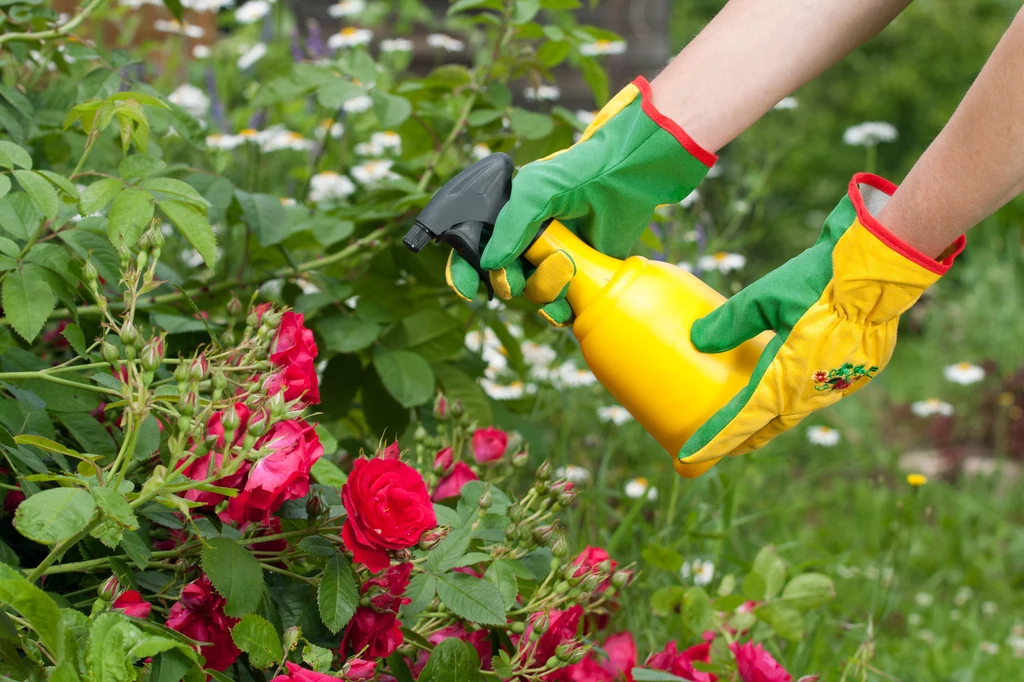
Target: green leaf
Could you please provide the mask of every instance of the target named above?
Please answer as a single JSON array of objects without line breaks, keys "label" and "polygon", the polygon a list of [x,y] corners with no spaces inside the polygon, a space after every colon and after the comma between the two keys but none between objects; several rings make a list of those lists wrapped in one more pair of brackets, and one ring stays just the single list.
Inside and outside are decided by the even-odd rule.
[{"label": "green leaf", "polygon": [[42,221],[43,217],[36,204],[25,192],[11,192],[0,200],[0,223],[5,231],[16,238],[25,240],[29,239],[30,235],[34,234]]},{"label": "green leaf", "polygon": [[27,170],[15,170],[11,172],[18,182],[39,208],[44,216],[48,218],[55,218],[59,209],[59,199],[56,191],[50,182],[36,172]]},{"label": "green leaf", "polygon": [[355,97],[365,94],[364,89],[348,80],[339,78],[320,87],[317,93],[317,99],[320,105],[331,110],[338,110],[344,102]]},{"label": "green leaf", "polygon": [[765,592],[763,598],[770,599],[778,595],[785,582],[786,574],[785,565],[773,546],[769,545],[761,549],[755,557],[751,570],[763,578],[765,585]]},{"label": "green leaf", "polygon": [[5,564],[0,564],[0,603],[6,604],[20,613],[27,622],[37,633],[50,652],[60,658],[64,650],[65,641],[64,622],[59,608],[52,598],[39,588],[32,584],[16,570]]},{"label": "green leaf", "polygon": [[770,626],[780,636],[792,641],[799,641],[804,635],[804,619],[800,612],[790,606],[780,603],[764,604],[754,609],[754,613],[758,618]]},{"label": "green leaf", "polygon": [[418,679],[422,682],[476,682],[481,679],[479,657],[474,647],[456,637],[450,637],[441,641],[431,653],[429,658]]},{"label": "green leaf", "polygon": [[568,56],[570,52],[570,45],[568,41],[560,40],[546,42],[538,48],[536,56],[539,62],[547,68],[552,68],[563,62]]},{"label": "green leaf", "polygon": [[118,547],[123,538],[124,527],[110,519],[105,519],[92,528],[89,533],[90,536],[97,539],[106,546],[112,549]]},{"label": "green leaf", "polygon": [[71,488],[57,488],[43,491],[26,499],[19,506],[15,515],[14,524],[17,530],[24,536],[34,541],[44,544],[54,544],[67,540],[86,528],[95,511],[95,503],[89,493],[81,489]]},{"label": "green leaf", "polygon": [[752,600],[757,601],[763,601],[765,597],[766,587],[764,578],[759,573],[749,573],[744,579],[742,585],[742,590],[745,595]]},{"label": "green leaf", "polygon": [[202,567],[219,593],[228,600],[224,611],[228,616],[239,617],[253,612],[258,607],[264,592],[264,581],[262,568],[251,552],[228,538],[211,538],[202,551]]},{"label": "green leaf", "polygon": [[136,154],[125,157],[122,161],[119,167],[119,172],[123,180],[134,180],[148,177],[163,170],[166,166],[165,162],[155,157]]},{"label": "green leaf", "polygon": [[320,458],[314,464],[311,469],[311,475],[316,482],[321,484],[339,488],[347,482],[347,475],[336,465],[324,458]]},{"label": "green leaf", "polygon": [[118,491],[105,487],[97,486],[89,489],[98,507],[109,517],[126,528],[133,530],[139,527],[137,518],[124,496]]},{"label": "green leaf", "polygon": [[154,215],[154,207],[151,194],[143,190],[132,188],[126,188],[117,194],[114,199],[109,212],[108,236],[115,249],[124,244],[129,247],[135,247]]},{"label": "green leaf", "polygon": [[115,178],[104,178],[87,186],[81,194],[79,201],[79,211],[84,217],[103,210],[107,205],[124,187],[123,183]]},{"label": "green leaf", "polygon": [[22,434],[13,438],[17,444],[30,445],[46,451],[73,457],[77,459],[81,459],[82,455],[48,438],[41,436],[29,434]]},{"label": "green leaf", "polygon": [[711,626],[714,616],[710,598],[701,587],[691,587],[686,589],[683,599],[683,611],[687,625],[697,631],[701,631]]},{"label": "green leaf", "polygon": [[162,0],[165,7],[178,21],[182,21],[184,9],[181,0]]},{"label": "green leaf", "polygon": [[265,247],[279,244],[288,236],[289,228],[284,208],[279,198],[265,194],[252,194],[236,188],[235,195],[243,211],[244,219],[255,234],[260,245]]},{"label": "green leaf", "polygon": [[4,279],[0,295],[6,315],[13,329],[27,341],[32,342],[38,335],[54,307],[53,293],[46,281],[42,279],[29,277],[20,272],[10,271]]},{"label": "green leaf", "polygon": [[158,202],[162,197],[159,195],[166,195],[167,199],[181,202],[192,206],[205,215],[210,205],[209,201],[193,187],[187,183],[173,178],[160,177],[147,179],[141,183],[141,187],[153,193]]},{"label": "green leaf", "polygon": [[151,414],[138,426],[138,433],[133,454],[133,458],[139,460],[145,460],[152,456],[160,447],[160,432],[159,423],[155,416]]},{"label": "green leaf", "polygon": [[191,205],[177,201],[158,201],[158,205],[165,214],[178,228],[205,261],[208,267],[213,268],[217,259],[216,240],[213,230],[204,214]]},{"label": "green leaf", "polygon": [[1,198],[7,195],[12,187],[12,184],[9,178],[5,175],[0,175],[0,198]]},{"label": "green leaf", "polygon": [[827,576],[817,573],[806,573],[793,578],[785,587],[782,593],[782,599],[790,606],[796,609],[810,609],[825,603],[835,598],[836,592],[832,580]]},{"label": "green leaf", "polygon": [[609,85],[607,72],[597,60],[585,57],[580,60],[580,66],[584,80],[589,85],[594,98],[595,104],[600,108],[608,101],[609,95]]},{"label": "green leaf", "polygon": [[438,340],[457,331],[458,349],[462,349],[464,341],[464,335],[461,330],[462,324],[454,318],[436,310],[423,310],[406,317],[387,334],[385,341],[391,347],[409,350],[416,350],[426,356],[438,359],[440,354],[432,351],[442,350],[443,343],[438,344]]},{"label": "green leaf", "polygon": [[405,592],[405,597],[411,599],[411,602],[403,607],[403,612],[410,617],[421,612],[429,606],[433,599],[436,593],[436,581],[433,575],[422,573],[414,576],[410,581]]},{"label": "green leaf", "polygon": [[393,128],[398,126],[406,120],[412,112],[412,107],[408,100],[403,97],[374,89],[371,95],[373,102],[374,111],[382,128]]},{"label": "green leaf", "polygon": [[512,608],[518,595],[517,569],[512,560],[504,559],[497,559],[487,569],[484,577],[497,585],[499,593],[506,609]]},{"label": "green leaf", "polygon": [[25,95],[9,85],[4,84],[0,84],[0,96],[4,99],[16,110],[23,116],[30,119],[34,117],[35,113],[31,103]]},{"label": "green leaf", "polygon": [[0,423],[0,444],[12,448],[17,448],[17,443],[14,438],[6,428]]},{"label": "green leaf", "polygon": [[47,170],[41,170],[37,172],[48,180],[70,200],[77,202],[79,198],[79,193],[78,188],[65,177],[57,173]]},{"label": "green leaf", "polygon": [[544,138],[554,130],[554,122],[550,115],[530,111],[518,107],[514,107],[509,110],[508,116],[511,128],[513,132],[525,139],[532,140]]},{"label": "green leaf", "polygon": [[359,602],[359,593],[348,560],[343,555],[335,553],[325,567],[317,592],[317,601],[322,621],[333,633],[337,633],[345,627],[354,615]]},{"label": "green leaf", "polygon": [[642,557],[649,565],[666,570],[674,574],[678,572],[683,565],[684,559],[679,553],[669,548],[651,542],[642,552]]},{"label": "green leaf", "polygon": [[433,572],[443,572],[458,565],[458,561],[467,551],[472,537],[473,527],[468,525],[451,531],[441,542],[428,553],[428,565]]},{"label": "green leaf", "polygon": [[327,216],[317,216],[312,223],[312,229],[314,236],[322,246],[330,246],[350,236],[354,229],[354,222],[347,220],[339,220],[335,218]]},{"label": "green leaf", "polygon": [[238,648],[248,654],[250,664],[257,669],[266,669],[282,660],[283,653],[279,634],[271,623],[257,615],[251,614],[243,617],[231,630],[232,638]]},{"label": "green leaf", "polygon": [[634,680],[637,682],[687,682],[685,679],[660,670],[651,670],[640,668],[633,668],[631,672]]},{"label": "green leaf", "polygon": [[484,7],[492,9],[500,9],[501,4],[495,0],[456,0],[448,9],[446,14],[449,16],[470,9]]},{"label": "green leaf", "polygon": [[314,555],[328,558],[332,557],[336,554],[337,550],[334,543],[324,537],[315,535],[305,537],[298,543],[301,548],[307,552]]},{"label": "green leaf", "polygon": [[31,155],[21,147],[9,141],[0,141],[0,166],[12,169],[16,167],[27,169],[31,169],[33,165]]},{"label": "green leaf", "polygon": [[84,334],[80,326],[74,323],[69,323],[62,332],[62,335],[79,356],[83,357],[87,357],[87,347],[85,341]]},{"label": "green leaf", "polygon": [[377,323],[366,321],[351,315],[339,315],[333,317],[325,318],[318,321],[318,330],[323,338],[328,349],[340,353],[351,353],[368,347],[377,339],[381,331],[381,326]]},{"label": "green leaf", "polygon": [[506,621],[505,609],[497,587],[493,582],[462,573],[453,572],[435,575],[437,593],[443,603],[455,614],[467,620],[485,625],[504,625]]},{"label": "green leaf", "polygon": [[483,423],[492,423],[492,413],[490,401],[479,385],[469,375],[450,365],[444,364],[434,364],[433,368],[437,378],[446,396],[452,400],[457,399],[462,401],[465,412],[470,418],[475,419]]},{"label": "green leaf", "polygon": [[130,531],[126,531],[122,536],[120,544],[128,556],[140,571],[145,571],[147,567],[147,562],[152,557],[152,552],[148,544],[137,533]]},{"label": "green leaf", "polygon": [[660,588],[653,593],[650,598],[650,605],[653,614],[660,616],[668,616],[678,613],[685,599],[685,588],[678,586],[669,586]]},{"label": "green leaf", "polygon": [[540,4],[539,0],[516,0],[513,15],[513,20],[515,24],[520,25],[530,22],[536,16],[540,9]]},{"label": "green leaf", "polygon": [[333,663],[334,652],[332,650],[312,644],[307,642],[303,647],[301,654],[302,659],[304,663],[315,671],[321,673],[325,673],[329,671]]},{"label": "green leaf", "polygon": [[423,357],[415,353],[402,350],[393,350],[379,347],[374,350],[373,363],[381,382],[388,392],[398,403],[407,408],[427,403],[433,399],[435,382],[433,370]]}]

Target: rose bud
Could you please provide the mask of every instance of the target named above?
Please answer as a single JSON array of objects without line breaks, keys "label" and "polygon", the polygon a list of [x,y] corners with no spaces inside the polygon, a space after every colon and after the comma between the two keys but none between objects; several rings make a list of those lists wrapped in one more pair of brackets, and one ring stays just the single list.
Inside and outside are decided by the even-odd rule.
[{"label": "rose bud", "polygon": [[174,371],[173,376],[178,386],[180,392],[184,392],[184,388],[189,379],[189,368],[184,362],[179,360],[178,366]]},{"label": "rose bud", "polygon": [[583,659],[589,652],[587,647],[581,646],[574,649],[568,661],[571,665],[580,663]]},{"label": "rose bud", "polygon": [[346,662],[342,669],[343,679],[353,682],[364,682],[375,679],[376,673],[376,662],[357,658],[353,658]]},{"label": "rose bud", "polygon": [[517,500],[509,509],[507,513],[510,520],[514,523],[520,522],[523,518],[524,514],[521,506]]},{"label": "rose bud", "polygon": [[226,306],[226,312],[231,317],[238,317],[242,311],[242,306],[240,301],[234,293],[231,299]]},{"label": "rose bud", "polygon": [[567,642],[564,642],[558,645],[555,650],[555,654],[558,660],[564,662],[568,662],[570,659],[573,653],[578,647],[574,641]]},{"label": "rose bud", "polygon": [[529,453],[527,448],[522,450],[518,451],[512,455],[511,461],[514,468],[520,469],[525,467],[529,460]]},{"label": "rose bud", "polygon": [[126,349],[129,347],[134,347],[139,342],[140,338],[139,332],[135,326],[128,323],[121,332],[119,338]]},{"label": "rose bud", "polygon": [[156,371],[164,357],[164,333],[157,336],[151,337],[144,345],[140,359],[143,371],[151,373]]},{"label": "rose bud", "polygon": [[628,585],[632,579],[633,575],[632,570],[618,570],[612,575],[611,580],[612,585],[619,589],[621,589]]},{"label": "rose bud", "polygon": [[515,634],[523,634],[525,631],[525,624],[520,621],[515,621],[510,623],[508,628],[511,633]]},{"label": "rose bud", "polygon": [[181,397],[178,402],[177,407],[179,413],[184,416],[189,416],[193,415],[198,404],[198,397],[195,392],[188,392]]},{"label": "rose bud", "polygon": [[287,410],[283,391],[279,391],[269,398],[267,404],[270,410],[271,418],[275,421],[279,420],[284,417]]},{"label": "rose bud", "polygon": [[114,601],[120,589],[118,576],[111,576],[99,586],[97,592],[99,599],[106,601]]},{"label": "rose bud", "polygon": [[117,347],[105,340],[101,344],[100,350],[101,356],[104,360],[106,362],[112,365],[117,365],[119,358],[119,353]]},{"label": "rose bud", "polygon": [[449,412],[449,406],[447,400],[443,394],[439,393],[435,400],[433,413],[436,419],[441,420],[447,419]]},{"label": "rose bud", "polygon": [[285,630],[283,640],[283,648],[286,653],[294,650],[301,635],[301,628],[294,626]]},{"label": "rose bud", "polygon": [[442,526],[431,530],[425,531],[421,536],[418,544],[418,548],[424,551],[428,551],[434,547],[449,534],[450,529],[446,526]]},{"label": "rose bud", "polygon": [[283,317],[283,313],[275,309],[270,309],[263,314],[261,322],[262,327],[268,330],[273,330],[278,327]]},{"label": "rose bud", "polygon": [[534,529],[533,534],[534,540],[540,545],[545,546],[550,542],[555,531],[554,525],[547,525],[545,526],[540,526]]},{"label": "rose bud", "polygon": [[551,477],[551,465],[549,460],[545,460],[538,468],[536,473],[536,477],[538,481],[548,481]]},{"label": "rose bud", "polygon": [[306,506],[307,518],[314,519],[318,517],[328,509],[327,505],[325,505],[320,495],[318,494],[311,495],[307,501]]},{"label": "rose bud", "polygon": [[269,422],[269,416],[266,411],[261,410],[253,413],[249,419],[247,430],[249,435],[257,437],[264,435],[267,430]]},{"label": "rose bud", "polygon": [[451,415],[456,418],[463,416],[464,412],[462,401],[459,399],[455,399],[451,404]]},{"label": "rose bud", "polygon": [[207,359],[203,354],[194,358],[189,368],[189,376],[193,381],[200,382],[205,378],[209,368],[209,363]]},{"label": "rose bud", "polygon": [[553,556],[557,558],[563,558],[567,553],[568,548],[567,543],[563,535],[560,534],[555,540],[551,548]]},{"label": "rose bud", "polygon": [[92,285],[98,281],[98,272],[94,265],[92,264],[91,259],[86,259],[82,268],[83,277],[88,284]]},{"label": "rose bud", "polygon": [[483,509],[488,509],[492,504],[493,497],[492,496],[491,488],[488,486],[484,491],[479,498],[478,502],[479,506]]}]

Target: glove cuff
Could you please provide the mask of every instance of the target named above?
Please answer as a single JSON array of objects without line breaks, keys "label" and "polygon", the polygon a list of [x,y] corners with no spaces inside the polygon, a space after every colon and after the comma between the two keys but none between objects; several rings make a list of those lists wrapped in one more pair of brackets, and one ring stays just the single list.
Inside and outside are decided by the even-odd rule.
[{"label": "glove cuff", "polygon": [[879,222],[875,215],[881,210],[898,188],[895,184],[879,176],[868,173],[858,173],[853,176],[849,184],[848,195],[856,211],[859,223],[880,241],[894,251],[914,263],[939,276],[946,274],[956,258],[964,249],[966,242],[966,236],[962,235],[943,253],[941,258],[937,260],[922,253],[893,234]]},{"label": "glove cuff", "polygon": [[632,83],[640,92],[642,99],[642,108],[645,114],[660,127],[673,136],[689,154],[709,168],[713,166],[718,159],[717,155],[706,150],[694,141],[677,123],[660,112],[654,104],[650,84],[643,76],[638,76]]}]

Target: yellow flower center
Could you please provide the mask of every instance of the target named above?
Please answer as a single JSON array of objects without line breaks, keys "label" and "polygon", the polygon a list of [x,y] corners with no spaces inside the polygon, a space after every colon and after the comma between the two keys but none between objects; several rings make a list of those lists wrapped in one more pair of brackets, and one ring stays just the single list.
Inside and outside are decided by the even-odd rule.
[{"label": "yellow flower center", "polygon": [[336,176],[339,174],[335,171],[328,170],[322,172],[321,175],[326,176]]},{"label": "yellow flower center", "polygon": [[258,134],[257,130],[250,128],[246,128],[248,129],[243,129],[240,133],[241,136],[246,137],[252,137]]},{"label": "yellow flower center", "polygon": [[634,479],[634,482],[643,486],[646,488],[649,484],[648,479],[644,477],[639,477]]},{"label": "yellow flower center", "polygon": [[966,362],[962,362],[957,365],[957,367],[961,370],[967,370],[971,368],[971,364]]},{"label": "yellow flower center", "polygon": [[724,252],[716,252],[713,257],[716,261],[721,262],[725,260],[728,256],[728,253]]},{"label": "yellow flower center", "polygon": [[330,118],[326,119],[325,119],[321,122],[321,126],[325,128],[328,128],[332,126],[334,122],[334,120]]},{"label": "yellow flower center", "polygon": [[288,135],[289,139],[297,141],[299,141],[303,139],[302,135],[296,132],[290,132]]},{"label": "yellow flower center", "polygon": [[607,39],[598,39],[596,43],[596,45],[603,47],[611,44],[612,41],[611,41]]},{"label": "yellow flower center", "polygon": [[520,381],[513,381],[509,386],[509,388],[522,388],[524,384]]},{"label": "yellow flower center", "polygon": [[359,29],[352,27],[346,27],[341,29],[340,33],[345,36],[353,36],[358,33]]},{"label": "yellow flower center", "polygon": [[927,477],[921,474],[909,474],[907,477],[907,481],[910,486],[915,487],[919,487],[927,483],[928,479]]}]

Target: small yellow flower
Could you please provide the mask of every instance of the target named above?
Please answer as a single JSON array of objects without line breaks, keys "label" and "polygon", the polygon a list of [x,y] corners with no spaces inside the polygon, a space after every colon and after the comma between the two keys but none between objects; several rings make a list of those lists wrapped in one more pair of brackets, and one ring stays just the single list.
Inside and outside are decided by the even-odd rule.
[{"label": "small yellow flower", "polygon": [[907,481],[909,485],[916,488],[921,486],[927,483],[928,479],[926,475],[920,474],[908,474],[907,477]]}]

